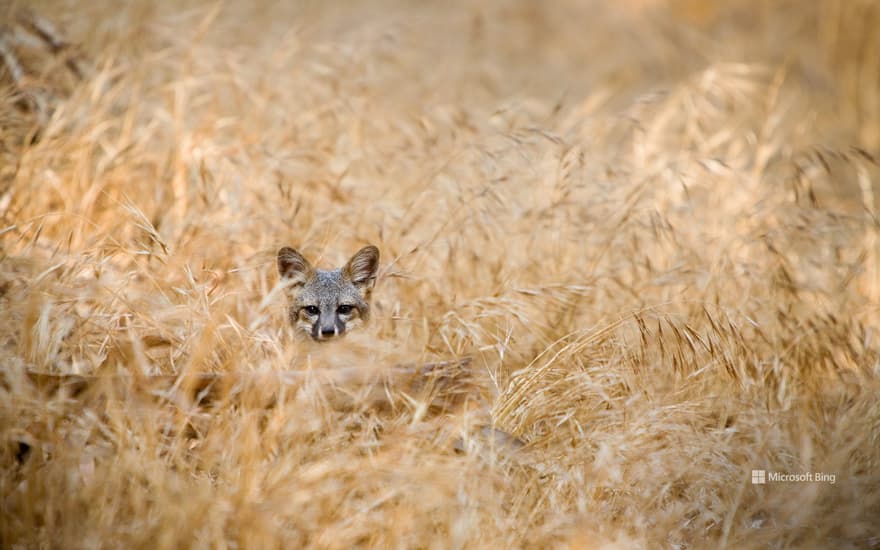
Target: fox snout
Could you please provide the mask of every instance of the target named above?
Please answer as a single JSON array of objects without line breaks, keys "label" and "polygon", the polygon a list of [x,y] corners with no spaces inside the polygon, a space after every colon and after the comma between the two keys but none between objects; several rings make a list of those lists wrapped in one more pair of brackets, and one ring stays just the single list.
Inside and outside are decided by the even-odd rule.
[{"label": "fox snout", "polygon": [[290,321],[298,333],[307,335],[316,341],[324,342],[342,337],[350,330],[362,325],[368,321],[370,312],[370,297],[378,269],[379,251],[375,246],[367,246],[356,253],[345,266],[332,270],[315,269],[299,252],[286,246],[278,252],[277,260],[279,273],[288,290]]},{"label": "fox snout", "polygon": [[[306,322],[312,324],[309,333],[313,340],[325,342],[331,339],[343,336],[346,332],[347,322],[351,320],[351,315],[347,316],[341,314],[339,310],[347,311],[346,306],[338,306],[336,310],[322,311],[319,312],[317,320],[307,319]],[[306,313],[307,318],[309,313]]]}]

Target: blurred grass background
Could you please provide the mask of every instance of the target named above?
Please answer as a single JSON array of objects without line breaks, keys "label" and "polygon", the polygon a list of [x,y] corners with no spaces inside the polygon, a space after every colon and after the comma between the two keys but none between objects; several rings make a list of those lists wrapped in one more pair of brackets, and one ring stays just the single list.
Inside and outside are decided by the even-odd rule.
[{"label": "blurred grass background", "polygon": [[[877,191],[880,130],[879,4],[868,1],[726,1],[404,2],[365,2],[6,2],[4,36],[26,74],[16,81],[6,60],[0,116],[0,337],[3,382],[0,386],[0,540],[6,547],[263,547],[860,548],[880,546],[880,444]],[[290,338],[273,263],[278,247],[292,245],[323,266],[337,265],[364,243],[379,245],[383,257],[371,328],[321,348]],[[187,373],[268,373],[291,370],[315,372],[294,385],[250,385],[210,409],[173,392],[150,397],[142,375]],[[327,383],[324,373],[352,367],[376,369],[472,356],[462,384]],[[40,391],[27,381],[26,372],[131,376],[124,398],[108,386],[80,396]],[[53,22],[73,46],[54,55],[26,35],[25,7]],[[835,473],[836,483],[751,485],[751,470]],[[73,56],[82,61],[82,79],[64,63]]]}]

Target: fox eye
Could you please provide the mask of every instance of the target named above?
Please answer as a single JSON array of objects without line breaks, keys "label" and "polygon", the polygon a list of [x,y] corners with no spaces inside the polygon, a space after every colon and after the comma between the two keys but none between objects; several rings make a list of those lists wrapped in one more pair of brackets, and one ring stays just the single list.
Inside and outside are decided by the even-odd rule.
[{"label": "fox eye", "polygon": [[342,305],[338,306],[337,311],[339,314],[346,315],[351,313],[353,309],[353,306],[349,305]]},{"label": "fox eye", "polygon": [[319,307],[312,305],[308,306],[306,306],[303,308],[307,313],[308,314],[314,316],[314,315],[318,315],[320,312]]}]

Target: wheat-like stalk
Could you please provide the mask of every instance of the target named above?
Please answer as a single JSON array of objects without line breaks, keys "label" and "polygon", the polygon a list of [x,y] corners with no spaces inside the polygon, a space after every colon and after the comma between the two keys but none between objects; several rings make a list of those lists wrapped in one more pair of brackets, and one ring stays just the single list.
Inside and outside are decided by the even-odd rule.
[{"label": "wheat-like stalk", "polygon": [[[393,0],[348,3],[86,2],[0,2],[0,547],[433,548],[854,548],[880,545],[880,369],[876,192],[878,136],[877,6],[865,1],[794,2],[631,0],[619,4],[567,1],[544,5],[508,1],[410,4]],[[297,340],[289,328],[275,265],[277,248],[290,244],[321,265],[340,265],[351,251],[371,242],[383,253],[369,327],[327,347]],[[834,474],[835,481],[752,483],[752,472]]]}]

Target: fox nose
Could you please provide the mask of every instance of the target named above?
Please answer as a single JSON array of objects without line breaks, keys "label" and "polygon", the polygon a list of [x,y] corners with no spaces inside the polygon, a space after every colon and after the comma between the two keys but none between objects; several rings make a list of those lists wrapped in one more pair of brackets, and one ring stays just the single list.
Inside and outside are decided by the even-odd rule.
[{"label": "fox nose", "polygon": [[321,330],[321,336],[324,337],[332,337],[336,335],[337,331],[335,327],[323,327]]}]

